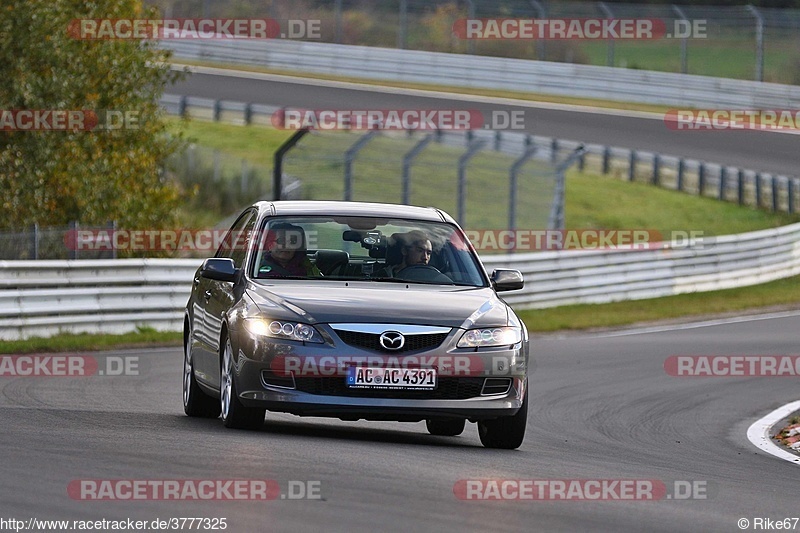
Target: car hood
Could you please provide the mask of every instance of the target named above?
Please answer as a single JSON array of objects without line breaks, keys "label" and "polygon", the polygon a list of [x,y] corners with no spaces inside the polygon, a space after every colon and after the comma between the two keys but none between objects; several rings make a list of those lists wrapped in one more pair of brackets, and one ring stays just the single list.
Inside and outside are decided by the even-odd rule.
[{"label": "car hood", "polygon": [[264,315],[285,319],[293,318],[308,323],[381,323],[416,324],[464,328],[508,325],[508,307],[491,288],[481,288],[412,284],[396,284],[369,282],[347,282],[332,281],[308,283],[285,280],[278,283],[266,283],[254,282],[250,284],[248,294]]}]

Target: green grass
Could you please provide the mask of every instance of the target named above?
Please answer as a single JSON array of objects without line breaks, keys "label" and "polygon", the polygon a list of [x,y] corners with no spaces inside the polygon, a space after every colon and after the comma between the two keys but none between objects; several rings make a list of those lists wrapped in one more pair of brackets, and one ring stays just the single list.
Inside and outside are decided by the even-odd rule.
[{"label": "green grass", "polygon": [[530,331],[541,332],[622,326],[635,323],[704,315],[713,315],[783,305],[800,307],[800,275],[755,286],[717,291],[679,295],[660,298],[599,304],[571,305],[547,309],[518,311],[519,316],[526,324]]},{"label": "green grass", "polygon": [[182,341],[182,333],[158,331],[152,328],[140,327],[137,331],[118,335],[106,334],[75,334],[63,333],[59,335],[47,338],[35,337],[23,340],[6,340],[0,341],[0,353],[8,354],[12,353],[16,354],[46,352],[66,352],[89,351],[123,348],[134,348],[160,346],[180,346]]}]

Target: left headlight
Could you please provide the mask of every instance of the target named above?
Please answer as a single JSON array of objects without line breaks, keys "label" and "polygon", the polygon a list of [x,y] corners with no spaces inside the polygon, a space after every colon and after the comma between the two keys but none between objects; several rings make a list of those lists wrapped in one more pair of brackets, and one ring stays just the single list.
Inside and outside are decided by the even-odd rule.
[{"label": "left headlight", "polygon": [[247,318],[245,322],[246,327],[251,334],[295,341],[317,343],[325,342],[319,332],[312,325],[286,321],[272,320],[260,318]]},{"label": "left headlight", "polygon": [[522,332],[521,328],[515,327],[499,327],[497,328],[487,328],[467,330],[461,337],[457,344],[458,348],[471,348],[497,346],[512,345],[522,341]]}]

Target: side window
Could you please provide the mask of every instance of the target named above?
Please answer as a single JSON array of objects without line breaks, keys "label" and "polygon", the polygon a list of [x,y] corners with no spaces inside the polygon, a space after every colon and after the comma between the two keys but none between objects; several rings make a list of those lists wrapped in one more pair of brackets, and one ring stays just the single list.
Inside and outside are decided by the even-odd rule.
[{"label": "side window", "polygon": [[248,210],[232,226],[219,248],[215,256],[219,258],[229,258],[233,259],[236,267],[241,268],[243,264],[249,245],[256,220],[255,214],[253,210]]}]

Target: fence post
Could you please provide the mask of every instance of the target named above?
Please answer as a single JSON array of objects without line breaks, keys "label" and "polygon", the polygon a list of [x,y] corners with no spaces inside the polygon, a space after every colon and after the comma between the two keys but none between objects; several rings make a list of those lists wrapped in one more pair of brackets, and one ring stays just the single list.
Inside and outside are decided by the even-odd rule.
[{"label": "fence post", "polygon": [[[688,73],[688,40],[686,36],[681,39],[681,73],[686,74]],[[672,9],[678,16],[682,21],[688,22],[688,19],[685,14],[683,10],[676,4],[672,4]]]},{"label": "fence post", "polygon": [[[537,59],[541,61],[546,60],[546,39],[538,39],[537,42]],[[537,0],[529,0],[529,2],[536,11],[537,13],[537,17],[541,19],[546,19],[547,17],[546,11],[543,5]]]},{"label": "fence post", "polygon": [[[405,49],[407,46],[408,18],[408,0],[400,0],[399,7],[399,20],[397,40],[397,49]],[[336,1],[341,2],[341,0]]]},{"label": "fence post", "polygon": [[304,135],[308,133],[308,128],[303,128],[296,132],[276,150],[273,160],[273,186],[272,197],[273,201],[277,201],[281,200],[282,189],[283,159],[286,153],[294,147]]},{"label": "fence post", "polygon": [[558,139],[554,138],[551,141],[551,161],[552,163],[556,163],[558,155],[559,148],[559,144]]},{"label": "fence post", "polygon": [[795,177],[789,177],[787,183],[787,210],[789,214],[794,214],[794,206],[795,184]]},{"label": "fence post", "polygon": [[498,130],[498,131],[495,132],[494,139],[494,145],[493,147],[494,151],[500,151],[501,147],[502,139],[502,132]]},{"label": "fence post", "polygon": [[565,172],[585,150],[584,144],[580,144],[556,169],[556,188],[548,222],[548,229],[561,230],[563,231],[565,227]]},{"label": "fence post", "polygon": [[373,129],[361,137],[345,152],[344,171],[344,201],[352,201],[352,188],[353,184],[352,171],[352,165],[355,158],[359,151],[374,137],[379,133],[379,130]]},{"label": "fence post", "polygon": [[410,205],[410,171],[413,161],[429,143],[433,140],[434,136],[433,134],[428,134],[415,144],[416,145],[404,155],[402,165],[402,203],[406,205]]},{"label": "fence post", "polygon": [[458,182],[457,215],[457,221],[459,225],[463,225],[465,220],[466,181],[466,167],[472,157],[476,155],[478,151],[482,149],[486,141],[482,140],[471,141],[466,152],[459,157],[458,162]]},{"label": "fence post", "polygon": [[[473,20],[476,18],[475,4],[474,0],[465,0],[468,6],[468,19]],[[475,39],[468,39],[467,44],[467,53],[471,55],[475,55]]]},{"label": "fence post", "polygon": [[680,158],[678,164],[676,189],[679,191],[683,191],[684,184],[685,162],[683,158]]},{"label": "fence post", "polygon": [[76,236],[76,244],[73,248],[68,254],[68,258],[72,260],[76,260],[79,258],[78,245],[78,239],[79,223],[76,221],[72,221],[69,225],[70,230],[72,234]]},{"label": "fence post", "polygon": [[178,105],[178,116],[182,118],[185,118],[186,114],[187,102],[187,95],[186,97],[185,95],[180,97]]},{"label": "fence post", "polygon": [[[39,227],[38,222],[35,222],[32,227],[31,238],[29,250],[29,254],[34,260],[39,259]],[[72,234],[73,238],[72,240],[77,246],[78,237],[77,233]]]},{"label": "fence post", "polygon": [[[607,66],[612,67],[614,66],[614,47],[615,43],[614,39],[608,39],[607,58]],[[605,2],[599,2],[598,4],[599,8],[603,11],[607,19],[615,19],[613,12]]]},{"label": "fence post", "polygon": [[220,121],[221,113],[221,107],[222,107],[220,99],[216,99],[214,100],[213,109],[213,120],[214,122],[218,122]]},{"label": "fence post", "polygon": [[535,145],[527,148],[525,152],[516,160],[511,164],[509,175],[509,221],[508,228],[511,232],[516,229],[516,213],[517,203],[516,201],[518,185],[518,176],[519,172],[526,162],[535,154],[536,149]]},{"label": "fence post", "polygon": [[252,123],[252,104],[250,103],[246,103],[244,109],[244,121],[246,125],[251,125]]},{"label": "fence post", "polygon": [[334,40],[336,44],[341,44],[342,40],[343,27],[342,26],[342,0],[335,0],[334,8],[335,10],[335,33]]},{"label": "fence post", "polygon": [[719,184],[718,199],[721,200],[725,200],[726,185],[727,177],[727,168],[723,165],[720,166]]},{"label": "fence post", "polygon": [[755,35],[756,40],[755,79],[757,81],[763,81],[764,53],[764,18],[755,6],[748,4],[746,7],[754,17],[756,22]]}]

